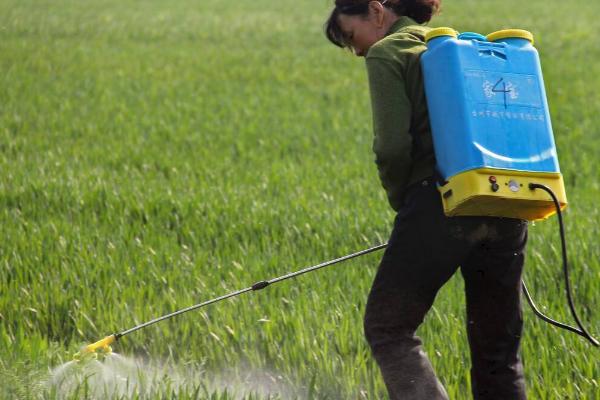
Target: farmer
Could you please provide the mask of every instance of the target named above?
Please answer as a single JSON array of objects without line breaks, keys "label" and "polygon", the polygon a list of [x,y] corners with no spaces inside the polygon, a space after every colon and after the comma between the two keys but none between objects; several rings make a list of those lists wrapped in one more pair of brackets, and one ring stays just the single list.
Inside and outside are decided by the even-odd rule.
[{"label": "farmer", "polygon": [[325,27],[328,39],[338,46],[351,49],[356,55],[365,58],[370,89],[374,135],[373,149],[380,178],[392,208],[397,212],[388,246],[380,264],[368,298],[364,323],[366,337],[381,371],[391,399],[409,400],[413,399],[432,400],[448,398],[429,361],[415,332],[431,307],[438,291],[460,267],[465,283],[467,311],[467,331],[472,360],[471,377],[472,392],[475,399],[526,399],[522,364],[518,353],[522,329],[522,318],[520,300],[520,283],[527,237],[527,223],[521,220],[491,217],[445,217],[434,177],[435,159],[419,57],[425,49],[424,37],[429,28],[423,26],[439,9],[441,0],[337,0]]}]

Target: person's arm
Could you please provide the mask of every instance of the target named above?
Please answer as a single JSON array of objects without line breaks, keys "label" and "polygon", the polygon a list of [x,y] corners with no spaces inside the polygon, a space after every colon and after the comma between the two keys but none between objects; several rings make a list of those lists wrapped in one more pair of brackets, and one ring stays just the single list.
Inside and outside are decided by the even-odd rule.
[{"label": "person's arm", "polygon": [[371,98],[374,134],[373,150],[381,182],[386,191],[390,204],[394,210],[398,210],[411,173],[411,162],[412,138],[409,132],[411,121],[412,106],[406,92],[405,79],[398,64],[385,58],[373,57],[367,57],[366,62]]}]

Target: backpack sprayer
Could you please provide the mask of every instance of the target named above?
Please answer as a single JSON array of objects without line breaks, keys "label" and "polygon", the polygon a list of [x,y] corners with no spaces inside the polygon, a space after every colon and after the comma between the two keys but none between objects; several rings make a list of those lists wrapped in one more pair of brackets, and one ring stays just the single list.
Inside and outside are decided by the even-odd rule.
[{"label": "backpack sprayer", "polygon": [[557,212],[559,222],[564,276],[569,307],[579,329],[556,321],[546,316],[538,310],[523,281],[522,289],[535,314],[546,322],[581,335],[596,347],[600,344],[583,326],[575,310],[572,297],[566,251],[566,244],[561,210],[567,206],[564,182],[560,172],[538,52],[533,45],[534,39],[530,32],[518,29],[502,30],[485,36],[471,32],[459,33],[452,28],[443,27],[430,30],[426,36],[427,48],[421,59],[438,172],[441,177],[438,187],[446,216],[492,216],[525,219],[533,221],[545,219]]},{"label": "backpack sprayer", "polygon": [[[569,277],[564,230],[561,210],[567,206],[564,184],[559,168],[538,53],[533,46],[533,37],[530,32],[515,29],[495,32],[487,36],[469,32],[460,34],[450,28],[436,28],[426,35],[427,49],[421,59],[438,171],[441,177],[438,185],[446,216],[493,216],[524,219],[533,221],[547,218],[557,212],[560,229],[563,269],[569,306],[578,328],[554,320],[541,313],[534,303],[524,281],[521,288],[535,315],[547,322],[580,335],[597,348],[600,344],[583,326],[575,310]],[[114,342],[131,333],[170,318],[247,292],[261,290],[273,284],[385,248],[387,244],[377,246],[275,278],[258,282],[249,287],[180,310],[106,337],[85,347],[74,356],[76,360],[89,356],[95,357],[98,352],[109,353]]]}]

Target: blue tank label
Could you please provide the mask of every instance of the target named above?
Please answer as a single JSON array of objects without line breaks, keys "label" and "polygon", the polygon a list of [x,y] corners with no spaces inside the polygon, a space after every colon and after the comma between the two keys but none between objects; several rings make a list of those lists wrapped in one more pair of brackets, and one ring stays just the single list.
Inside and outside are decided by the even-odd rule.
[{"label": "blue tank label", "polygon": [[536,77],[532,75],[508,73],[502,73],[487,71],[475,70],[465,71],[465,80],[467,87],[467,95],[470,100],[479,103],[503,105],[507,110],[511,106],[523,106],[537,108],[542,108],[542,100],[540,91]]}]

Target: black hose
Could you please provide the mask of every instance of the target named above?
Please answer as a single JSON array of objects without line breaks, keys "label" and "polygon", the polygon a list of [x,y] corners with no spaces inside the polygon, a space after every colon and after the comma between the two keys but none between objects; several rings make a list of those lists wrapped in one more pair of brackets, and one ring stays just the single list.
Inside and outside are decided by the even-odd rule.
[{"label": "black hose", "polygon": [[534,303],[528,291],[524,281],[522,281],[522,288],[526,298],[536,315],[543,320],[557,327],[571,331],[587,339],[593,345],[597,347],[600,346],[598,340],[591,336],[582,324],[575,309],[573,299],[571,288],[567,258],[567,253],[565,235],[561,209],[559,202],[552,190],[548,187],[544,185],[535,183],[529,183],[529,190],[541,189],[545,191],[551,196],[556,208],[559,222],[560,233],[562,252],[563,270],[564,274],[567,298],[571,313],[576,322],[579,329],[556,321],[541,313]]}]

